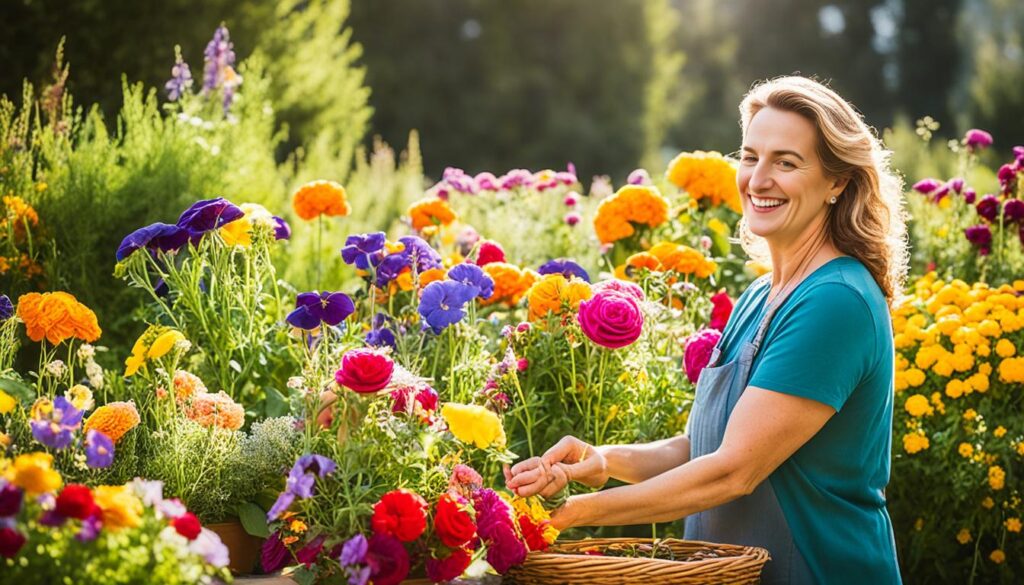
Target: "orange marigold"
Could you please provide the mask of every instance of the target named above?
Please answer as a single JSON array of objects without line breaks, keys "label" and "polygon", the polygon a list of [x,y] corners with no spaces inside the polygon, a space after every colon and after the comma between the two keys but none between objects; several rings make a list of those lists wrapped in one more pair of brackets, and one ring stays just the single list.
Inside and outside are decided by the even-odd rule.
[{"label": "orange marigold", "polygon": [[2,200],[6,211],[0,215],[0,233],[6,233],[9,220],[12,224],[15,241],[20,242],[24,241],[26,237],[26,228],[34,227],[38,225],[39,221],[38,215],[35,209],[21,198],[16,196],[4,196]]},{"label": "orange marigold", "polygon": [[611,243],[633,235],[635,231],[634,224],[643,224],[649,227],[655,227],[668,220],[669,203],[654,186],[628,185],[623,187],[614,195],[601,202],[594,220],[595,231],[601,243]]},{"label": "orange marigold", "polygon": [[568,280],[561,274],[549,274],[544,276],[534,284],[527,293],[529,309],[529,320],[535,321],[543,318],[552,313],[557,315],[561,314],[566,305],[572,309],[577,310],[581,301],[589,299],[592,295],[589,284],[577,279]]},{"label": "orange marigold", "polygon": [[447,273],[443,269],[437,268],[432,268],[418,274],[419,283],[418,284],[420,288],[424,288],[429,284],[436,281],[440,281],[444,279]]},{"label": "orange marigold", "polygon": [[293,207],[298,217],[304,220],[312,220],[322,215],[343,217],[349,215],[351,210],[346,198],[346,192],[343,186],[333,181],[319,180],[305,184],[296,191],[293,196]]},{"label": "orange marigold", "polygon": [[130,402],[112,402],[97,408],[85,422],[83,429],[83,434],[87,433],[90,429],[94,429],[108,436],[115,444],[129,431],[137,426],[141,420],[134,403]]},{"label": "orange marigold", "polygon": [[26,331],[30,339],[38,343],[44,338],[52,344],[56,345],[70,338],[75,338],[92,343],[102,335],[95,313],[76,299],[73,295],[65,292],[53,292],[51,293],[30,293],[19,297],[17,313],[26,326]]},{"label": "orange marigold", "polygon": [[694,151],[681,153],[670,163],[666,173],[667,179],[680,188],[686,191],[692,200],[699,202],[706,201],[715,207],[724,204],[739,214],[742,209],[736,181],[737,170],[734,164],[717,152]]},{"label": "orange marigold", "polygon": [[243,407],[233,401],[229,395],[222,391],[215,394],[211,393],[202,393],[194,395],[186,404],[184,409],[186,417],[206,427],[219,427],[230,430],[237,430],[243,425],[245,413]]},{"label": "orange marigold", "polygon": [[418,231],[431,226],[451,224],[457,217],[446,201],[436,197],[429,197],[416,202],[411,205],[407,211],[409,217],[413,228]]},{"label": "orange marigold", "polygon": [[495,282],[494,292],[489,299],[480,299],[480,303],[485,306],[501,302],[509,306],[514,306],[538,279],[535,272],[528,270],[524,271],[514,265],[502,262],[491,262],[481,267]]},{"label": "orange marigold", "polygon": [[701,278],[707,278],[717,270],[717,264],[709,259],[701,252],[690,247],[670,242],[661,242],[652,247],[648,252],[658,259],[662,266],[662,270],[669,270],[684,274],[693,274]]}]

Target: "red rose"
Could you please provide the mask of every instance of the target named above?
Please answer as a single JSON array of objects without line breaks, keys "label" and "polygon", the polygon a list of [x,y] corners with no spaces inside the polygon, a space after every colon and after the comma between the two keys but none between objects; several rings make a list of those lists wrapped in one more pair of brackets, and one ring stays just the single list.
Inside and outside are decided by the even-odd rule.
[{"label": "red rose", "polygon": [[498,263],[505,262],[506,256],[502,247],[496,242],[488,240],[481,241],[476,265],[483,266],[490,263]]},{"label": "red rose", "polygon": [[373,585],[397,585],[405,579],[409,572],[410,564],[408,553],[402,543],[390,536],[377,534],[369,538],[366,557],[366,563],[370,569],[370,577]]},{"label": "red rose", "polygon": [[390,535],[404,542],[409,542],[418,538],[425,531],[427,519],[426,510],[428,506],[425,500],[414,492],[404,489],[397,489],[383,495],[378,503],[374,505],[374,510],[371,522],[372,529],[377,534]]},{"label": "red rose", "polygon": [[472,558],[468,551],[461,549],[456,549],[447,557],[443,559],[437,559],[431,558],[426,561],[426,569],[428,577],[432,582],[446,582],[458,578],[467,569],[471,562]]},{"label": "red rose", "polygon": [[711,297],[710,299],[713,304],[709,326],[709,328],[723,331],[731,315],[733,308],[733,302],[724,290]]},{"label": "red rose", "polygon": [[440,497],[436,506],[434,520],[434,531],[445,545],[452,548],[461,547],[476,535],[476,527],[471,515],[464,507],[465,501],[446,492]]},{"label": "red rose", "polygon": [[60,516],[67,518],[84,519],[90,516],[95,508],[95,504],[90,489],[84,485],[78,484],[68,484],[61,492],[56,499],[55,506],[55,512]]},{"label": "red rose", "polygon": [[201,532],[201,525],[197,517],[190,512],[186,512],[173,520],[172,524],[177,532],[189,540],[194,540]]},{"label": "red rose", "polygon": [[13,528],[0,528],[0,556],[10,559],[16,555],[26,541],[26,537],[22,534]]},{"label": "red rose", "polygon": [[358,393],[372,393],[381,390],[390,383],[393,372],[394,364],[391,358],[377,350],[365,349],[355,349],[347,351],[342,357],[341,367],[335,374],[335,379],[339,385],[345,386]]}]

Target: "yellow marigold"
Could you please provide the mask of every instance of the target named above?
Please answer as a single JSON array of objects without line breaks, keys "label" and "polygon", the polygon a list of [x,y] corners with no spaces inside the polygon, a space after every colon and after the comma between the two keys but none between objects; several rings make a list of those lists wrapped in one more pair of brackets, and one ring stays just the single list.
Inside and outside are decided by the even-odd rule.
[{"label": "yellow marigold", "polygon": [[996,343],[995,351],[997,355],[1004,358],[1011,357],[1016,354],[1016,347],[1009,339],[1003,338]]},{"label": "yellow marigold", "polygon": [[911,368],[906,371],[905,374],[907,382],[911,387],[917,387],[923,384],[925,380],[925,375],[922,370],[915,368]]},{"label": "yellow marigold", "polygon": [[[639,252],[628,257],[625,264],[625,267],[636,269],[646,269],[652,272],[656,272],[662,270],[662,265],[659,259],[648,252]],[[622,273],[628,277],[628,268]]]},{"label": "yellow marigold", "polygon": [[256,225],[273,230],[275,226],[274,217],[266,208],[261,205],[253,203],[244,203],[238,206],[244,213],[243,217],[220,228],[219,233],[226,244],[230,246],[251,247],[253,230]]},{"label": "yellow marigold", "polygon": [[988,483],[993,490],[1002,490],[1005,486],[1005,471],[998,465],[989,466],[988,475]]},{"label": "yellow marigold", "polygon": [[916,394],[907,399],[904,406],[906,410],[911,416],[916,417],[929,416],[933,414],[934,410],[924,395]]},{"label": "yellow marigold", "polygon": [[994,500],[991,497],[987,496],[981,501],[981,506],[986,509],[992,509],[995,504]]},{"label": "yellow marigold", "polygon": [[929,448],[930,444],[929,440],[921,431],[912,433],[908,433],[903,436],[903,442],[904,450],[909,454],[914,454]]},{"label": "yellow marigold", "polygon": [[986,392],[990,386],[990,382],[988,376],[978,372],[969,377],[965,382],[967,384],[975,391],[982,393]]},{"label": "yellow marigold", "polygon": [[634,224],[643,224],[649,227],[655,227],[667,221],[669,203],[654,186],[626,185],[614,195],[602,201],[598,208],[594,221],[595,232],[602,244],[611,243],[632,236],[635,232]]},{"label": "yellow marigold", "polygon": [[90,429],[94,429],[109,437],[115,444],[129,431],[137,426],[141,420],[134,403],[130,402],[112,402],[98,408],[85,422],[82,433],[87,433]]},{"label": "yellow marigold", "polygon": [[32,341],[39,342],[44,338],[52,344],[56,345],[70,338],[75,338],[88,342],[92,342],[99,338],[101,333],[95,313],[76,299],[73,295],[65,292],[54,292],[50,293],[31,293],[20,296],[17,311],[18,316],[25,324],[27,334]]},{"label": "yellow marigold", "polygon": [[1002,359],[998,367],[999,375],[1000,379],[1004,382],[1011,383],[1024,383],[1024,358],[1020,357]]},{"label": "yellow marigold", "polygon": [[475,445],[478,449],[485,449],[493,445],[498,448],[504,448],[506,441],[506,436],[500,418],[492,411],[482,406],[476,405],[467,405],[449,402],[442,407],[441,414],[453,435],[462,442]]},{"label": "yellow marigold", "polygon": [[196,394],[207,392],[207,388],[200,378],[184,370],[179,370],[175,372],[173,381],[175,392],[175,401],[182,403]]},{"label": "yellow marigold", "polygon": [[185,405],[184,410],[186,417],[206,427],[219,427],[230,430],[238,430],[244,423],[244,407],[234,402],[230,396],[222,391],[215,394],[206,392],[194,395]]},{"label": "yellow marigold", "polygon": [[1001,438],[1006,435],[1007,431],[1008,430],[1004,427],[1000,425],[993,431],[993,435],[997,438]]},{"label": "yellow marigold", "polygon": [[1020,533],[1022,529],[1022,523],[1020,519],[1016,517],[1012,517],[1007,519],[1004,523],[1006,529],[1010,532],[1016,533]]},{"label": "yellow marigold", "polygon": [[132,528],[140,525],[143,508],[142,501],[138,498],[130,485],[113,486],[101,485],[93,489],[93,498],[95,503],[101,510],[104,529],[118,530],[124,528]]},{"label": "yellow marigold", "polygon": [[685,152],[678,155],[669,165],[666,175],[669,181],[687,192],[691,199],[701,202],[706,201],[714,207],[724,204],[737,213],[742,211],[739,193],[736,182],[736,168],[734,164],[717,152],[696,151],[691,153]]},{"label": "yellow marigold", "polygon": [[961,456],[967,458],[973,454],[974,450],[973,446],[970,443],[963,442],[959,444],[958,451]]},{"label": "yellow marigold", "polygon": [[991,561],[997,564],[1002,564],[1005,560],[1005,553],[1000,549],[994,549],[989,556]]},{"label": "yellow marigold", "polygon": [[955,399],[960,397],[964,394],[965,390],[963,381],[956,379],[952,379],[946,384],[945,393],[948,397]]},{"label": "yellow marigold", "polygon": [[564,276],[560,274],[548,274],[534,284],[527,293],[529,312],[529,319],[535,321],[543,318],[551,313],[560,314],[562,310],[562,291],[565,287],[567,282]]},{"label": "yellow marigold", "polygon": [[429,197],[413,203],[406,212],[410,219],[413,229],[420,231],[429,226],[444,225],[446,226],[452,223],[457,217],[446,201],[436,197]]},{"label": "yellow marigold", "polygon": [[318,180],[306,184],[299,188],[293,195],[293,207],[298,217],[308,221],[323,215],[338,217],[343,217],[351,214],[351,209],[347,201],[345,188],[336,182],[324,180]]},{"label": "yellow marigold", "polygon": [[969,408],[962,415],[964,419],[969,421],[973,420],[977,418],[977,412],[973,409]]},{"label": "yellow marigold", "polygon": [[52,466],[53,456],[48,453],[40,452],[36,452],[19,455],[7,469],[5,473],[5,479],[12,484],[23,489],[31,496],[55,492],[62,486],[62,479],[60,475]]},{"label": "yellow marigold", "polygon": [[7,210],[0,217],[0,233],[7,233],[9,220],[13,228],[13,232],[15,241],[20,242],[24,241],[27,234],[26,227],[31,228],[37,226],[39,222],[38,214],[35,209],[21,198],[16,196],[4,196],[2,201]]},{"label": "yellow marigold", "polygon": [[966,544],[972,540],[972,537],[969,530],[963,527],[958,533],[956,537],[957,541],[961,544]]}]

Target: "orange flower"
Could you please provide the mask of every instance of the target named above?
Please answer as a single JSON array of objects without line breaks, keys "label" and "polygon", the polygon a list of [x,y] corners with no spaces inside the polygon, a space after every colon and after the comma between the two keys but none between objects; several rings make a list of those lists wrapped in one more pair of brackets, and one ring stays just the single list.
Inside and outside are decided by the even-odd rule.
[{"label": "orange flower", "polygon": [[522,297],[540,277],[534,271],[528,270],[524,271],[513,265],[502,262],[491,262],[481,267],[495,282],[494,292],[490,298],[480,300],[481,304],[485,306],[501,302],[509,306],[515,306]]},{"label": "orange flower", "polygon": [[244,410],[242,406],[234,402],[229,395],[222,391],[215,394],[209,393],[202,393],[194,395],[191,400],[186,403],[184,410],[186,417],[206,427],[219,427],[230,430],[238,430],[244,423]]},{"label": "orange flower", "polygon": [[346,199],[346,192],[343,186],[333,181],[319,180],[305,184],[296,191],[293,196],[293,207],[297,215],[304,220],[312,220],[322,215],[341,217],[350,215],[351,209]]},{"label": "orange flower", "polygon": [[443,269],[437,268],[431,268],[419,274],[419,287],[423,288],[432,282],[444,280],[446,273]]},{"label": "orange flower", "polygon": [[407,213],[410,218],[412,226],[415,230],[420,231],[428,227],[438,225],[449,225],[457,218],[456,214],[452,211],[447,202],[437,197],[429,197],[416,202],[411,205],[407,211]]},{"label": "orange flower", "polygon": [[73,295],[63,292],[31,293],[19,297],[17,313],[26,326],[27,335],[34,341],[38,342],[45,338],[52,344],[56,345],[70,338],[75,338],[88,342],[92,342],[99,338],[101,333],[95,313],[76,299]]},{"label": "orange flower", "polygon": [[645,268],[652,272],[661,270],[662,266],[661,261],[653,255],[647,252],[642,252],[632,255],[627,259],[626,264],[627,266],[638,269]]},{"label": "orange flower", "polygon": [[140,418],[133,402],[112,402],[98,408],[86,421],[83,427],[83,435],[91,429],[95,429],[109,437],[115,444],[129,431],[139,424]]},{"label": "orange flower", "polygon": [[25,241],[27,228],[37,227],[39,220],[38,215],[34,208],[21,198],[16,196],[4,196],[2,200],[6,211],[0,215],[0,233],[6,233],[8,228],[8,221],[12,222],[13,228],[14,238],[16,242],[21,242]]},{"label": "orange flower", "polygon": [[737,213],[742,213],[740,197],[736,182],[736,168],[730,161],[717,152],[696,151],[692,153],[682,152],[671,162],[666,173],[668,180],[685,191],[694,202],[707,201],[714,207],[724,204]]},{"label": "orange flower", "polygon": [[654,186],[628,185],[623,187],[614,195],[601,202],[594,220],[594,228],[601,243],[611,243],[632,236],[635,232],[634,224],[643,224],[653,228],[667,221],[669,203]]},{"label": "orange flower", "polygon": [[531,287],[527,294],[529,309],[529,320],[535,321],[543,318],[552,313],[557,315],[561,314],[566,305],[573,310],[577,310],[581,301],[589,299],[593,294],[588,283],[576,279],[568,280],[561,274],[549,274],[544,276]]},{"label": "orange flower", "polygon": [[687,246],[669,242],[661,242],[652,247],[649,253],[658,259],[662,266],[662,270],[669,270],[684,274],[693,274],[701,278],[707,278],[717,270],[717,264],[705,257],[703,253]]},{"label": "orange flower", "polygon": [[173,381],[175,392],[175,399],[178,403],[182,403],[194,395],[207,392],[207,388],[200,378],[184,370],[178,370],[174,376]]}]

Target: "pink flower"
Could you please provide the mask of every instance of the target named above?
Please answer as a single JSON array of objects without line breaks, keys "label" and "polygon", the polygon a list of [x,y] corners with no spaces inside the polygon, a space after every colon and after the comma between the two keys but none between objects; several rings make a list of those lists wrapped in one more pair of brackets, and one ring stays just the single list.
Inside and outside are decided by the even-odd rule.
[{"label": "pink flower", "polygon": [[913,185],[912,189],[923,194],[929,194],[943,186],[941,182],[932,178],[927,178],[919,181]]},{"label": "pink flower", "polygon": [[358,393],[372,393],[381,390],[390,383],[394,368],[394,364],[391,358],[378,350],[366,349],[351,349],[342,356],[341,367],[335,374],[335,379],[338,384],[346,387]]},{"label": "pink flower", "polygon": [[483,266],[490,263],[505,262],[506,258],[505,252],[501,246],[496,242],[489,240],[481,240],[476,265]]},{"label": "pink flower", "polygon": [[723,290],[710,298],[713,305],[709,326],[712,329],[718,330],[719,332],[723,332],[733,309],[733,303],[726,292]]},{"label": "pink flower", "polygon": [[517,371],[521,372],[525,371],[529,366],[529,362],[527,358],[520,358],[517,362]]},{"label": "pink flower", "polygon": [[965,134],[964,143],[969,151],[984,149],[993,144],[993,138],[991,134],[985,131],[978,129],[971,129]]},{"label": "pink flower", "polygon": [[692,383],[696,383],[702,370],[707,366],[715,346],[721,337],[721,333],[713,329],[704,329],[689,337],[687,342],[684,355],[684,366],[688,378]]},{"label": "pink flower", "polygon": [[392,413],[416,414],[418,410],[424,413],[430,413],[436,410],[438,405],[438,395],[436,391],[427,385],[419,388],[405,388],[393,391],[391,395],[394,400],[392,408]]},{"label": "pink flower", "polygon": [[638,339],[642,331],[644,320],[639,303],[634,296],[611,290],[599,290],[591,299],[580,302],[578,320],[585,335],[598,345],[613,349],[629,345]]},{"label": "pink flower", "polygon": [[627,281],[615,279],[602,281],[592,285],[592,289],[595,294],[601,291],[613,291],[631,296],[641,303],[645,300],[645,295],[642,289],[637,285]]},{"label": "pink flower", "polygon": [[571,192],[566,195],[563,201],[567,207],[572,207],[576,206],[579,202],[579,194],[575,192]]},{"label": "pink flower", "polygon": [[442,559],[429,558],[426,562],[426,569],[428,577],[432,582],[439,583],[451,581],[462,575],[468,567],[472,560],[472,556],[464,549],[459,548],[454,550],[446,557]]},{"label": "pink flower", "polygon": [[565,223],[571,227],[577,225],[581,221],[581,217],[579,213],[574,212],[570,212],[565,215],[563,219]]}]

